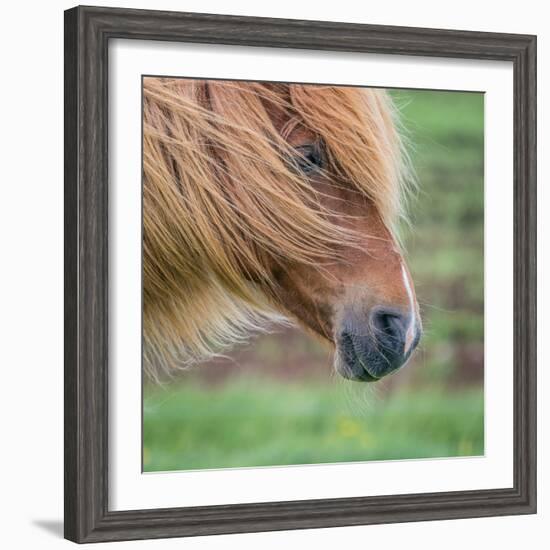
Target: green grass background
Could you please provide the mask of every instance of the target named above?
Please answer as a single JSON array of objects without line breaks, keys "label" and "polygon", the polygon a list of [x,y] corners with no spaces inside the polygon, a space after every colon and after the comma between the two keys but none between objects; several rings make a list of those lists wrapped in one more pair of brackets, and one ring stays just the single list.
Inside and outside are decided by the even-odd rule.
[{"label": "green grass background", "polygon": [[421,310],[425,331],[420,349],[407,367],[376,385],[343,381],[332,373],[330,352],[298,330],[285,330],[256,338],[247,348],[233,351],[229,357],[198,366],[165,386],[145,384],[143,415],[143,470],[156,471],[215,468],[480,455],[484,450],[483,405],[483,94],[401,90],[392,92],[411,145],[411,154],[420,187],[410,206],[411,225],[402,229]]}]

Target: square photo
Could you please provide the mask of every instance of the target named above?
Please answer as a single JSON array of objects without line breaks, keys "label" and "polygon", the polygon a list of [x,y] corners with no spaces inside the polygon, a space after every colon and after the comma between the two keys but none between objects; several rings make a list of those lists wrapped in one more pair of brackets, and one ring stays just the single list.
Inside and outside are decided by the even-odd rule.
[{"label": "square photo", "polygon": [[143,177],[143,434],[142,463],[144,472],[302,465],[473,456],[484,455],[484,94],[475,92],[390,89],[332,85],[195,79],[145,75],[142,79]]}]

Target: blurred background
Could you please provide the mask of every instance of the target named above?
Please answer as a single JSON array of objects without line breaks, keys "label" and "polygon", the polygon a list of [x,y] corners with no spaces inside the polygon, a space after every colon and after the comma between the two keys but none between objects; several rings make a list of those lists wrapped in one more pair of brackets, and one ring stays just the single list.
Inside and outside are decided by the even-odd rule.
[{"label": "blurred background", "polygon": [[143,471],[159,471],[216,468],[482,455],[484,450],[483,383],[484,361],[483,308],[483,220],[484,94],[471,93],[399,90],[390,92],[401,114],[420,188],[410,204],[410,226],[402,227],[408,262],[415,284],[425,331],[419,348],[405,369],[373,385],[346,381],[333,373],[331,352],[299,329],[276,329],[276,333],[255,337],[248,346],[186,372],[161,387],[144,381],[143,426]]}]

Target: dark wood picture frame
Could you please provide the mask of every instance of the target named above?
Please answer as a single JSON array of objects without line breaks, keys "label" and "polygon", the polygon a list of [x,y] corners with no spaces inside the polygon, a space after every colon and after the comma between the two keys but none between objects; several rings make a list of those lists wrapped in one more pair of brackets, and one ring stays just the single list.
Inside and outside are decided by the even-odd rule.
[{"label": "dark wood picture frame", "polygon": [[[65,12],[65,388],[65,537],[76,542],[89,542],[278,530],[535,513],[536,505],[536,36],[397,27],[90,7],[77,7]],[[108,511],[108,185],[108,44],[114,38],[376,53],[511,61],[514,73],[514,480],[513,488],[434,493],[125,511]]]}]

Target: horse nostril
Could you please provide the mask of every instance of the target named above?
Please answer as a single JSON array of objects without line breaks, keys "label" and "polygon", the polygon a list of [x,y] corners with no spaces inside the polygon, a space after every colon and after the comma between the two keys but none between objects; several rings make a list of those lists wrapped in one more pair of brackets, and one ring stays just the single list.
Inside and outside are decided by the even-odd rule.
[{"label": "horse nostril", "polygon": [[403,346],[405,342],[408,323],[408,317],[394,310],[382,309],[375,309],[371,316],[371,322],[375,335],[376,339],[388,348],[396,351]]},{"label": "horse nostril", "polygon": [[367,319],[363,318],[362,323],[352,316],[344,317],[340,331],[337,335],[336,340],[338,355],[339,372],[344,376],[356,380],[371,381],[380,379],[398,369],[405,364],[420,339],[420,329],[413,312],[402,313],[399,309],[385,306],[379,306],[370,310]]}]

